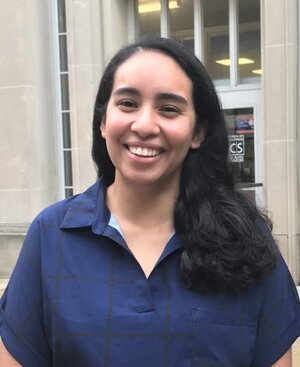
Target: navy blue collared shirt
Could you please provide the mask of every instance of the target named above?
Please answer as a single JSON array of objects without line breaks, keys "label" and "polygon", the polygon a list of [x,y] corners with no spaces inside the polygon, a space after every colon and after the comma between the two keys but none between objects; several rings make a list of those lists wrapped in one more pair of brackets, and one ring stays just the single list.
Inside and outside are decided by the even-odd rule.
[{"label": "navy blue collared shirt", "polygon": [[185,289],[180,280],[181,244],[175,233],[170,239],[148,279],[138,263],[127,247],[124,239],[111,220],[110,213],[105,204],[105,188],[100,180],[84,193],[51,206],[42,212],[31,225],[9,284],[1,300],[0,319],[1,338],[8,350],[23,367],[126,367],[248,367],[270,367],[291,345],[300,333],[300,307],[297,292],[289,272],[283,260],[279,258],[277,267],[258,284],[237,296],[219,295],[205,295]]}]

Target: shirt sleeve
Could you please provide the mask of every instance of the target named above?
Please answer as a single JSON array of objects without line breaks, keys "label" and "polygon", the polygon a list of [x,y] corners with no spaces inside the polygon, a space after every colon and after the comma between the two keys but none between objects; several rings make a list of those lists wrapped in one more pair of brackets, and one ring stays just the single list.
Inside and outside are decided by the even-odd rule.
[{"label": "shirt sleeve", "polygon": [[280,255],[278,261],[276,268],[264,279],[261,291],[262,299],[262,305],[259,320],[254,353],[254,357],[251,366],[256,367],[269,367],[273,364],[291,347],[293,343],[300,335],[300,305],[298,293],[290,273],[282,257]]},{"label": "shirt sleeve", "polygon": [[0,331],[2,340],[9,353],[24,367],[45,367],[52,366],[51,359],[51,353],[46,336],[44,322],[41,264],[40,227],[37,219],[31,226],[26,237],[16,265],[10,280],[8,286],[3,295],[0,306]]}]

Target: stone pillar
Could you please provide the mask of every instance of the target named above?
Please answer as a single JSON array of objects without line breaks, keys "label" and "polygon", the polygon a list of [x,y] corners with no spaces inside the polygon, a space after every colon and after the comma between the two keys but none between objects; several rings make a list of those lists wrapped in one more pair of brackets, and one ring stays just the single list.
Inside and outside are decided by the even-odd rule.
[{"label": "stone pillar", "polygon": [[0,2],[1,25],[0,40],[0,89],[1,111],[0,117],[1,131],[0,158],[1,173],[0,188],[0,259],[7,259],[5,266],[1,262],[0,276],[6,276],[14,263],[28,225],[36,214],[44,207],[57,199],[56,175],[55,166],[56,147],[54,143],[55,139],[55,125],[53,109],[51,49],[50,12],[47,2],[36,0],[30,0],[24,1],[12,0],[8,2]]},{"label": "stone pillar", "polygon": [[264,145],[265,183],[264,190],[265,202],[274,222],[274,232],[284,256],[291,270],[295,280],[299,282],[299,249],[300,215],[299,171],[299,121],[298,117],[299,113],[298,103],[299,85],[297,77],[298,73],[299,52],[298,29],[299,18],[297,4],[298,0],[266,0],[261,2],[262,6],[262,36],[264,115]]},{"label": "stone pillar", "polygon": [[101,0],[102,5],[103,23],[103,29],[104,51],[104,60],[106,64],[110,59],[121,46],[127,44],[128,40],[127,13],[127,1],[113,0],[108,1],[104,0]]}]

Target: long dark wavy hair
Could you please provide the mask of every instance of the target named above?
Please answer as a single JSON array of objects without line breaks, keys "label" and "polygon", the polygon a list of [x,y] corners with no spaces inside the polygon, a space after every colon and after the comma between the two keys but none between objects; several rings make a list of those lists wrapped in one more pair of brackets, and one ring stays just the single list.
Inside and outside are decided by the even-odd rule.
[{"label": "long dark wavy hair", "polygon": [[270,233],[271,224],[267,216],[237,190],[228,158],[228,138],[223,113],[213,83],[205,68],[197,58],[187,52],[183,45],[176,41],[168,39],[151,37],[143,39],[120,50],[111,60],[105,70],[101,80],[95,104],[93,122],[93,137],[92,156],[98,170],[98,177],[103,179],[107,186],[113,183],[115,175],[115,169],[108,154],[105,141],[100,134],[100,124],[106,112],[106,108],[111,94],[115,73],[118,67],[134,54],[142,50],[156,50],[168,55],[180,66],[192,82],[193,101],[196,113],[196,127],[205,126],[206,136],[200,147],[189,151],[182,167],[180,189],[174,212],[175,229],[182,241],[181,272],[185,286],[196,291],[234,293],[239,292],[247,288],[275,266],[278,250]]}]

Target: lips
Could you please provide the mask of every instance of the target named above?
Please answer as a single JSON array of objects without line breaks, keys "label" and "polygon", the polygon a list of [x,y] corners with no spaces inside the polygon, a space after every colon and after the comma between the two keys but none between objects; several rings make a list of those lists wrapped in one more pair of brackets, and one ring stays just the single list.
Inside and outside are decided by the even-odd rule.
[{"label": "lips", "polygon": [[144,157],[155,157],[162,153],[162,150],[157,148],[148,147],[142,146],[144,147],[138,146],[132,146],[130,145],[127,147],[130,152],[131,153],[137,156]]}]

